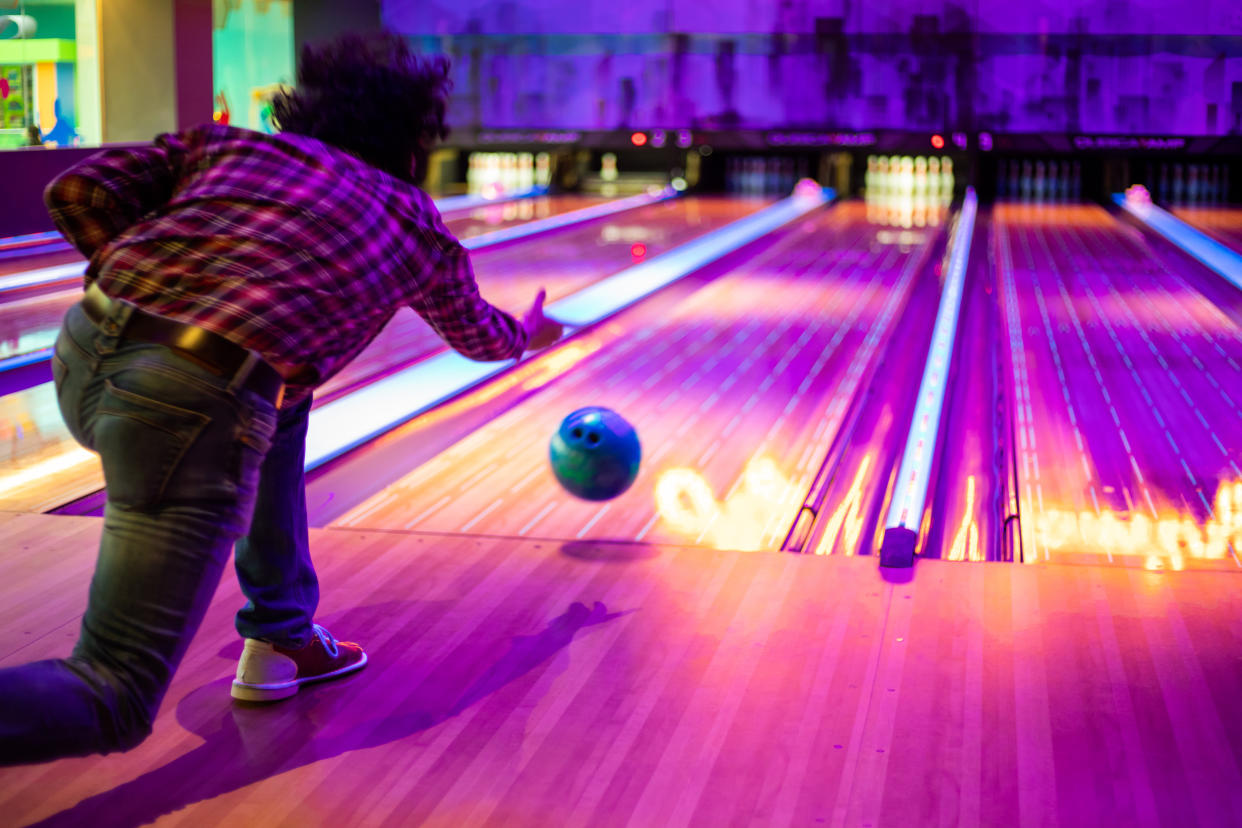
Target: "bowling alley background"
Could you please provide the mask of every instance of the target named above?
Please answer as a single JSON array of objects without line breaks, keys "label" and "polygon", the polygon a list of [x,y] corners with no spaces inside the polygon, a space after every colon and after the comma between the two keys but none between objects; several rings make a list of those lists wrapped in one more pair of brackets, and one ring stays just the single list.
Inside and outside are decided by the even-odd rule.
[{"label": "bowling alley background", "polygon": [[[0,773],[0,822],[76,824],[725,825],[1242,825],[1242,253],[1242,3],[1232,0],[0,0],[0,526],[0,666],[68,653],[80,624],[106,497],[100,463],[65,430],[49,365],[63,315],[81,296],[84,261],[51,227],[41,196],[49,180],[98,149],[208,122],[273,132],[271,95],[295,80],[301,43],[387,29],[452,62],[451,135],[431,156],[425,185],[490,302],[521,315],[541,288],[568,337],[520,362],[474,363],[453,353],[413,310],[404,308],[356,360],[315,392],[307,448],[307,508],[326,624],[369,648],[373,662],[356,678],[263,710],[232,707],[227,688],[240,646],[230,620],[242,597],[227,576],[162,708],[151,743],[125,755]],[[556,471],[576,437],[571,411],[608,407],[634,429],[624,487]]]},{"label": "bowling alley background", "polygon": [[397,0],[383,4],[383,23],[431,51],[452,54],[458,69],[453,111],[459,126],[601,129],[678,127],[727,128],[811,127],[1136,133],[1223,134],[1242,129],[1242,9],[1226,0],[1073,3],[915,2],[875,3],[803,0],[691,2],[640,0],[625,3],[567,0],[428,2]]}]

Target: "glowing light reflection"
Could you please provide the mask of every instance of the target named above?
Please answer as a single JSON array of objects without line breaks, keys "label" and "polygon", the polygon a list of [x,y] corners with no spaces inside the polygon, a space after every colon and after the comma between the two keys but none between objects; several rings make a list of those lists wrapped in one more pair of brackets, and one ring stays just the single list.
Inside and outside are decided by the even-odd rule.
[{"label": "glowing light reflection", "polygon": [[960,561],[966,560],[975,561],[983,560],[979,548],[977,523],[974,518],[974,511],[976,484],[974,475],[967,476],[966,500],[962,521],[945,557],[947,560]]},{"label": "glowing light reflection", "polygon": [[1187,514],[1171,514],[1154,519],[1144,514],[1123,515],[1106,509],[1097,514],[1092,511],[1047,510],[1039,513],[1035,520],[1035,532],[1048,549],[1068,552],[1108,553],[1117,557],[1142,557],[1147,569],[1184,569],[1187,559],[1221,560],[1237,554],[1242,538],[1242,480],[1222,483],[1217,492],[1211,516],[1202,523]]},{"label": "glowing light reflection", "polygon": [[842,552],[847,555],[853,555],[857,548],[857,542],[862,529],[861,500],[867,483],[867,474],[873,457],[868,453],[864,457],[846,494],[828,521],[823,535],[815,550],[815,554],[820,555],[830,554],[837,544],[838,536],[843,541]]},{"label": "glowing light reflection", "polygon": [[674,532],[717,547],[747,551],[759,551],[773,512],[789,501],[794,486],[771,457],[761,456],[749,460],[737,483],[723,501],[718,501],[709,482],[701,472],[687,468],[670,468],[659,473],[654,491],[657,514]]}]

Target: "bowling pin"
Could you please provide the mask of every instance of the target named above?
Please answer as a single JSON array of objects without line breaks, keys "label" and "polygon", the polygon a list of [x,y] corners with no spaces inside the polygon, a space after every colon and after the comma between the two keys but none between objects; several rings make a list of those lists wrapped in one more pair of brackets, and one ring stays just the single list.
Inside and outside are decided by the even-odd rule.
[{"label": "bowling pin", "polygon": [[551,158],[550,153],[543,152],[536,155],[535,160],[535,184],[539,187],[548,187],[550,183],[551,169]]},{"label": "bowling pin", "polygon": [[522,153],[518,155],[518,174],[517,189],[520,191],[527,191],[534,187],[534,156],[530,153]]},{"label": "bowling pin", "polygon": [[466,180],[467,186],[467,192],[472,195],[476,194],[480,191],[479,176],[480,162],[479,153],[475,152],[468,155],[468,168]]}]

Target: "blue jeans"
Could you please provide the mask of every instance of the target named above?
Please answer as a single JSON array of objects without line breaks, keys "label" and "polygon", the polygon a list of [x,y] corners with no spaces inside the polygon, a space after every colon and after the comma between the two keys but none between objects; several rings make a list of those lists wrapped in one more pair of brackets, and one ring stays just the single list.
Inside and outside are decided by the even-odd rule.
[{"label": "blue jeans", "polygon": [[248,602],[236,619],[241,634],[295,647],[307,642],[319,592],[307,545],[302,456],[310,401],[277,413],[272,404],[240,386],[246,377],[221,377],[165,347],[117,338],[129,309],[123,305],[97,327],[77,305],[68,312],[54,352],[53,371],[62,416],[75,439],[101,456],[107,496],[100,549],[78,642],[71,656],[0,670],[0,765],[130,749],[146,737],[175,670],[206,611],[235,542],[237,574]]}]

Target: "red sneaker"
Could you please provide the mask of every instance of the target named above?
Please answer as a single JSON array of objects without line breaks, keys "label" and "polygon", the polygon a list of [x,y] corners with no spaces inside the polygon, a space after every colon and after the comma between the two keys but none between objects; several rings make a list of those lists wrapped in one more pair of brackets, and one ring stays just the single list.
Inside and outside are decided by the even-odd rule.
[{"label": "red sneaker", "polygon": [[367,663],[367,657],[360,645],[350,642],[338,642],[324,627],[314,624],[314,636],[309,644],[297,650],[283,648],[257,639],[246,639],[231,692],[233,698],[248,701],[275,701],[293,696],[303,684],[344,676],[360,669]]}]

